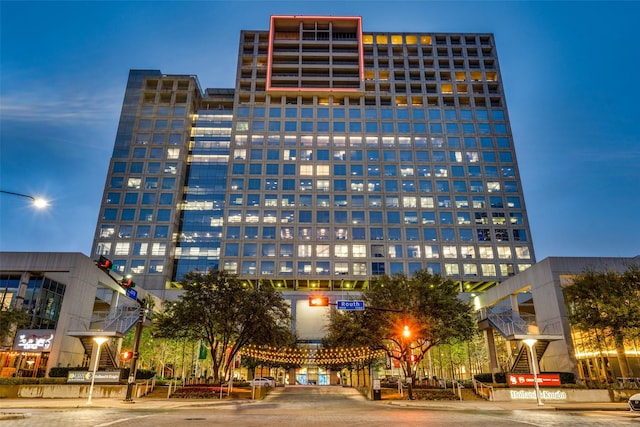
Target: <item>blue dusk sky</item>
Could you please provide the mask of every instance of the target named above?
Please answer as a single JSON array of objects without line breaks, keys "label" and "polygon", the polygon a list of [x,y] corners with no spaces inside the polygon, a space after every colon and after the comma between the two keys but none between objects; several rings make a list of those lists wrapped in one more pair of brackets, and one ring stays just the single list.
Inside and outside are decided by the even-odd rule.
[{"label": "blue dusk sky", "polygon": [[47,210],[34,210],[27,199],[0,194],[0,251],[81,252],[89,256],[129,69],[157,69],[166,74],[196,74],[203,89],[209,87],[234,88],[240,30],[268,30],[270,15],[341,15],[362,17],[364,32],[485,32],[494,34],[537,260],[552,256],[640,256],[640,86],[636,81],[640,63],[638,40],[640,2],[470,1],[201,1],[17,2],[0,1],[0,143],[0,189],[48,198],[51,204]]}]

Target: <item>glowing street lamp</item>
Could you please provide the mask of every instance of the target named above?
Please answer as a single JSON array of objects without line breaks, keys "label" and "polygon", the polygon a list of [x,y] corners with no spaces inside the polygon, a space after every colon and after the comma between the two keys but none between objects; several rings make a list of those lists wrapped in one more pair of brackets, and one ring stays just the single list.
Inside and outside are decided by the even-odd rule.
[{"label": "glowing street lamp", "polygon": [[403,329],[403,337],[408,338],[411,336],[411,331],[408,325],[405,325]]},{"label": "glowing street lamp", "polygon": [[537,341],[537,339],[530,338],[522,341],[529,347],[531,366],[533,374],[534,384],[536,397],[538,406],[542,406],[545,404],[541,400],[539,386],[538,382],[536,365],[537,363],[535,352],[533,347]]},{"label": "glowing street lamp", "polygon": [[33,204],[36,208],[44,208],[48,206],[48,202],[46,200],[32,196],[20,193],[12,192],[10,191],[0,190],[0,193],[26,198],[31,200]]},{"label": "glowing street lamp", "polygon": [[92,403],[92,396],[94,385],[95,378],[100,358],[100,353],[102,344],[104,344],[110,338],[104,337],[94,337],[93,340],[98,346],[92,377],[91,382],[88,399],[86,404],[89,405]]}]

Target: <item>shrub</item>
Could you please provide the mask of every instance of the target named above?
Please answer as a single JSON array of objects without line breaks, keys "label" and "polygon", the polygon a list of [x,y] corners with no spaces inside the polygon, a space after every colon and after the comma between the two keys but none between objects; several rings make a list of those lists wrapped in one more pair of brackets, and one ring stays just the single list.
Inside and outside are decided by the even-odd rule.
[{"label": "shrub", "polygon": [[15,385],[38,384],[66,384],[66,378],[36,378],[14,377],[8,378],[0,378],[0,385]]},{"label": "shrub", "polygon": [[[483,383],[493,383],[493,379],[491,374],[489,373],[482,373],[474,376],[474,379]],[[496,383],[506,383],[506,374],[504,373],[496,373],[495,375],[495,379]]]},{"label": "shrub", "polygon": [[[426,389],[413,389],[412,394],[416,400],[459,400],[459,397],[450,390]],[[408,393],[405,394],[408,396]]]},{"label": "shrub", "polygon": [[[560,376],[560,380],[561,384],[576,384],[576,379],[574,374],[570,372],[543,372],[543,374],[557,374]],[[492,383],[493,381],[492,377],[490,373],[482,373],[474,376],[475,379],[483,383]],[[496,383],[501,384],[506,384],[507,380],[507,373],[501,372],[495,374]]]},{"label": "shrub", "polygon": [[[178,389],[173,393],[171,394],[171,398],[179,398],[202,399],[212,399],[220,397],[220,387],[206,386],[186,386]],[[223,397],[226,393],[225,388],[223,388]]]},{"label": "shrub", "polygon": [[54,367],[50,369],[49,373],[49,377],[54,378],[68,378],[68,375],[69,371],[88,371],[88,367],[82,367],[79,366],[75,367]]},{"label": "shrub", "polygon": [[[140,380],[144,380],[153,378],[156,374],[154,370],[138,369],[136,371],[136,379]],[[120,378],[124,380],[128,379],[130,370],[129,368],[122,368],[121,370],[121,374]]]}]

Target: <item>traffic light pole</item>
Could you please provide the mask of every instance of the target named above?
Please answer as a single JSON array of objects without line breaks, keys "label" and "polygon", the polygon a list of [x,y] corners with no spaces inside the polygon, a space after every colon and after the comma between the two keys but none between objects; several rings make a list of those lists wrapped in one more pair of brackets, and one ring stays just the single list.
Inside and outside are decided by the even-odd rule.
[{"label": "traffic light pole", "polygon": [[133,356],[130,362],[130,370],[128,380],[126,396],[123,402],[133,403],[132,395],[133,387],[135,383],[137,367],[137,361],[139,357],[139,349],[145,316],[145,307],[144,300],[137,302],[140,304],[138,321],[137,321],[134,340]]}]

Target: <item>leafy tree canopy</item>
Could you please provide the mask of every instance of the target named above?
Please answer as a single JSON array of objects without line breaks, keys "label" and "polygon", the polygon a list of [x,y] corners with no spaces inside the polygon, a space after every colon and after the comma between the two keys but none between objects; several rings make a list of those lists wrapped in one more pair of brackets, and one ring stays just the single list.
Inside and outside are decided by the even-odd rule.
[{"label": "leafy tree canopy", "polygon": [[230,363],[242,348],[249,343],[279,346],[291,342],[289,307],[283,299],[280,293],[268,286],[252,287],[223,271],[211,271],[203,274],[194,272],[187,273],[181,282],[184,292],[176,301],[166,303],[164,312],[156,316],[154,324],[154,335],[167,338],[181,338],[200,339],[207,343],[212,357],[212,372],[215,380],[228,376]]},{"label": "leafy tree canopy", "polygon": [[589,269],[573,278],[572,283],[564,287],[564,293],[569,309],[569,321],[575,327],[584,331],[598,329],[612,337],[615,343],[622,376],[627,377],[633,376],[625,354],[624,337],[634,338],[640,335],[640,265],[631,265],[623,272],[609,271],[601,272]]},{"label": "leafy tree canopy", "polygon": [[570,308],[569,319],[574,326],[585,331],[595,328],[623,334],[630,332],[637,336],[637,332],[640,328],[640,266],[631,266],[626,271],[619,273],[614,271],[600,272],[592,270],[588,270],[573,278],[572,283],[564,288],[564,293]]},{"label": "leafy tree canopy", "polygon": [[[466,341],[472,338],[477,330],[471,306],[458,298],[459,287],[451,281],[422,270],[417,272],[411,278],[403,274],[377,277],[362,294],[366,309],[362,312],[333,312],[327,337],[325,343],[329,346],[368,346],[373,349],[385,349],[390,357],[401,361],[406,374],[412,377],[416,374],[411,370],[411,363],[419,363],[431,347],[456,340]],[[411,335],[407,338],[403,332],[406,324]],[[409,355],[413,355],[413,362],[407,360]]]},{"label": "leafy tree canopy", "polygon": [[13,327],[20,328],[24,326],[28,320],[28,316],[27,311],[10,308],[0,308],[0,347],[13,331]]}]

